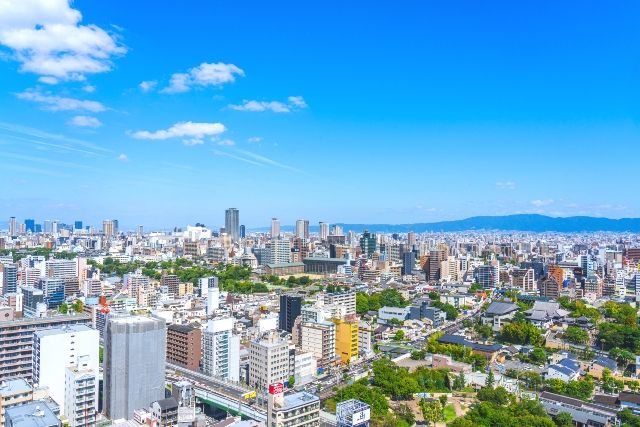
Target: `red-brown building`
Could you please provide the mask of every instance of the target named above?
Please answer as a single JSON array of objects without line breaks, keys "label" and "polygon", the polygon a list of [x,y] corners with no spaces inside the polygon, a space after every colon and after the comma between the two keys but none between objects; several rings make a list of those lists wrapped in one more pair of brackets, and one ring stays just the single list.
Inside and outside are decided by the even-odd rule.
[{"label": "red-brown building", "polygon": [[177,364],[185,367],[191,370],[199,370],[201,357],[201,345],[202,333],[200,329],[187,325],[170,325],[167,329],[167,352],[166,354],[167,362]]}]

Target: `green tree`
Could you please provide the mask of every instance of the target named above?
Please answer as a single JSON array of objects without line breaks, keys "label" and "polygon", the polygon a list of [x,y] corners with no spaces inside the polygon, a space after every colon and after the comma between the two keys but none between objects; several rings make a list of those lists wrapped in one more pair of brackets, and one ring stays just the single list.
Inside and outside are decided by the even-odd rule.
[{"label": "green tree", "polygon": [[425,421],[429,426],[432,422],[434,424],[442,420],[443,420],[443,409],[440,404],[439,400],[428,401],[423,398],[420,402],[420,407]]},{"label": "green tree", "polygon": [[397,331],[396,332],[394,338],[395,341],[400,341],[404,339],[405,338],[405,334],[403,330],[399,330]]},{"label": "green tree", "polygon": [[493,387],[495,383],[495,377],[493,371],[490,369],[488,373],[486,384],[487,387],[493,388]]},{"label": "green tree", "polygon": [[568,341],[578,344],[584,344],[588,343],[589,339],[589,335],[587,331],[577,326],[568,326],[563,334],[563,338]]},{"label": "green tree", "polygon": [[359,314],[365,314],[368,310],[369,312],[369,299],[367,294],[362,292],[360,292],[356,294],[356,312]]},{"label": "green tree", "polygon": [[62,303],[58,308],[58,312],[62,314],[67,314],[69,310],[69,308],[67,304],[66,303]]},{"label": "green tree", "polygon": [[289,388],[293,388],[295,385],[295,377],[294,375],[290,375],[288,379],[288,386]]},{"label": "green tree", "polygon": [[509,343],[527,345],[527,344],[534,345],[540,345],[543,341],[542,335],[539,329],[534,325],[525,321],[521,322],[514,322],[503,325],[499,339]]},{"label": "green tree", "polygon": [[557,427],[572,427],[573,425],[573,421],[572,417],[569,413],[565,412],[560,412],[559,414],[554,417],[554,421]]},{"label": "green tree", "polygon": [[405,422],[407,426],[413,426],[416,421],[415,415],[413,411],[409,406],[405,404],[401,404],[396,407],[394,411],[397,417],[398,417]]},{"label": "green tree", "polygon": [[82,313],[84,308],[84,304],[81,299],[76,299],[72,305],[72,307],[73,311],[77,313]]},{"label": "green tree", "polygon": [[494,388],[485,387],[485,388],[480,389],[477,395],[478,400],[485,402],[489,402],[493,403],[497,405],[506,405],[514,401],[514,396],[507,391],[504,387],[500,387]]},{"label": "green tree", "polygon": [[380,302],[381,306],[398,307],[406,307],[409,303],[402,295],[399,291],[393,288],[387,288],[380,293]]}]

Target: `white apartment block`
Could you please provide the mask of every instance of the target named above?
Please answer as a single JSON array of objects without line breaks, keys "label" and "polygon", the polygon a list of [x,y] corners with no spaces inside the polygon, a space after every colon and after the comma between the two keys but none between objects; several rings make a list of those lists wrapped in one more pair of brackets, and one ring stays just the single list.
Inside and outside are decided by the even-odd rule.
[{"label": "white apartment block", "polygon": [[304,322],[301,326],[301,347],[303,351],[312,352],[317,361],[318,367],[326,367],[331,365],[335,362],[336,355],[335,351],[336,345],[335,324],[330,322],[314,323],[316,322]]},{"label": "white apartment block", "polygon": [[346,315],[356,314],[356,293],[351,291],[346,292],[328,293],[324,294],[324,305],[330,305],[341,306],[346,308]]},{"label": "white apartment block", "polygon": [[[66,369],[71,366],[76,366],[79,360],[83,361],[85,368],[97,374],[99,366],[99,332],[84,325],[70,325],[59,328],[39,330],[34,333],[33,352],[33,383],[48,387],[50,391],[50,397],[60,405],[62,415],[66,415],[65,388]],[[97,386],[93,389],[94,401],[98,401],[98,390]]]},{"label": "white apartment block", "polygon": [[269,385],[286,381],[290,375],[289,347],[289,343],[287,339],[281,338],[277,331],[270,331],[250,343],[249,376],[249,384],[257,389],[261,391],[266,391]]},{"label": "white apartment block", "polygon": [[209,319],[203,335],[203,352],[202,359],[203,369],[206,374],[220,378],[235,381],[239,381],[239,362],[240,338],[232,333],[233,327],[233,319],[229,317]]},{"label": "white apartment block", "polygon": [[65,375],[65,393],[64,412],[68,420],[70,427],[91,427],[96,425],[96,416],[98,408],[98,403],[96,398],[98,387],[98,372],[91,368],[91,362],[89,356],[80,356],[77,364],[66,368]]}]

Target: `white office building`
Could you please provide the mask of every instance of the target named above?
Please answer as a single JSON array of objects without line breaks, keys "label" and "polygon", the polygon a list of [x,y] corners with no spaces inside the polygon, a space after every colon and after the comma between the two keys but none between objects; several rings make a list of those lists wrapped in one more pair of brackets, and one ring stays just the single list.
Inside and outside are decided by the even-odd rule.
[{"label": "white office building", "polygon": [[277,331],[269,331],[250,343],[249,376],[249,384],[257,389],[265,392],[270,384],[282,382],[286,381],[290,377],[289,360],[289,343],[287,339],[281,338]]},{"label": "white office building", "polygon": [[203,371],[207,374],[216,377],[233,381],[239,381],[239,373],[240,369],[239,364],[240,338],[232,333],[233,327],[233,318],[227,317],[222,317],[209,320],[203,335],[203,352],[202,359]]},{"label": "white office building", "polygon": [[99,380],[98,379],[98,372],[91,367],[91,359],[87,356],[80,356],[77,364],[66,368],[65,373],[65,393],[64,412],[68,420],[70,427],[90,427],[96,425],[96,416],[98,408],[97,393]]}]

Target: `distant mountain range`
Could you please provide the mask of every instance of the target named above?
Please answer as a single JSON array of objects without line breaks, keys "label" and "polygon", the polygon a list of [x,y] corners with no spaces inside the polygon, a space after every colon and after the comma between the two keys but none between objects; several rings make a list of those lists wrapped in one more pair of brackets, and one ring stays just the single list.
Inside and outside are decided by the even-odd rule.
[{"label": "distant mountain range", "polygon": [[340,224],[345,230],[361,231],[365,229],[374,232],[397,233],[405,233],[410,231],[419,232],[449,232],[475,230],[491,230],[514,231],[543,232],[591,232],[600,231],[623,232],[640,232],[640,218],[627,218],[615,219],[584,216],[562,217],[553,217],[536,214],[515,214],[517,215],[493,216],[474,216],[466,219],[428,223],[400,224]]}]

